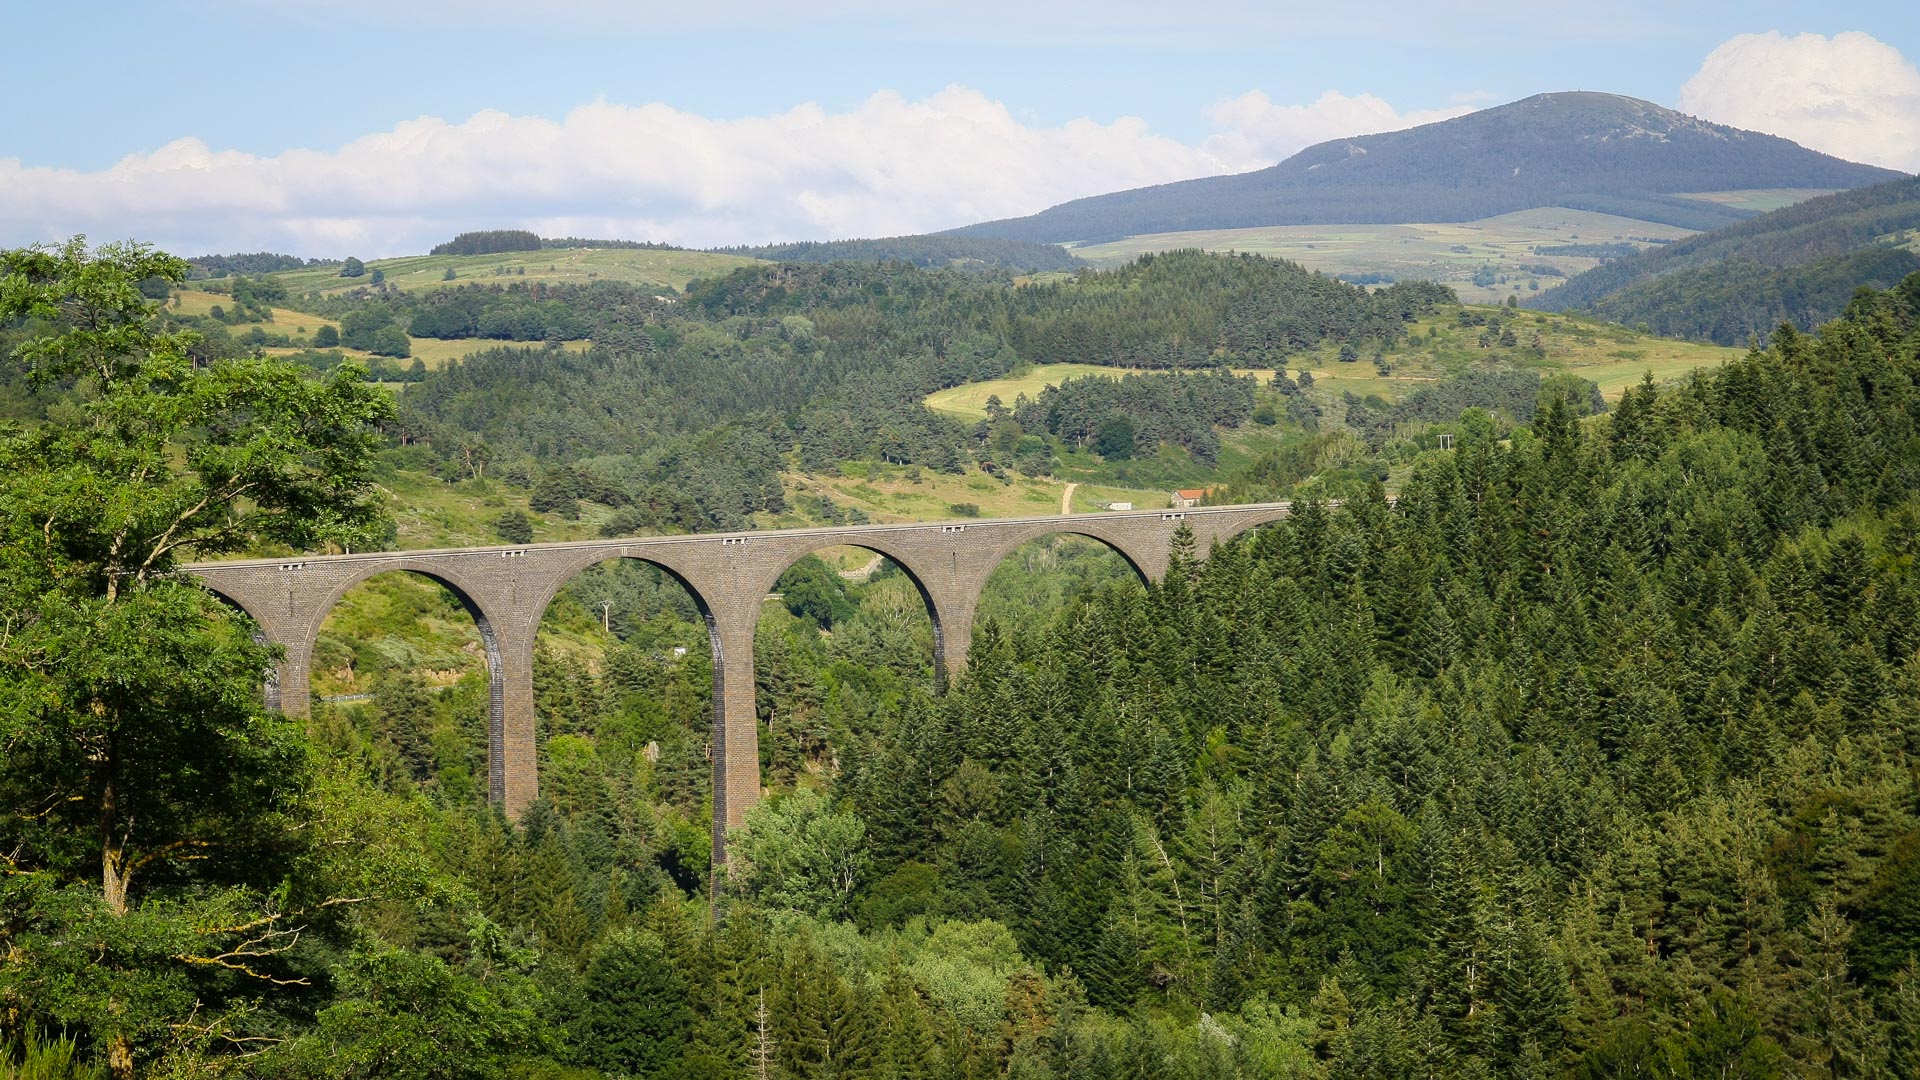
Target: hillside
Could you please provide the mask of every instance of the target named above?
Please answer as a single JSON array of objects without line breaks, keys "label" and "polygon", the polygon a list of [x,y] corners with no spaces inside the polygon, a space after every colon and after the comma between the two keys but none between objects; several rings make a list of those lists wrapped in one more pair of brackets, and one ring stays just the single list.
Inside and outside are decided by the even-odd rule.
[{"label": "hillside", "polygon": [[1024,271],[1070,270],[1080,265],[1080,260],[1057,245],[986,237],[963,237],[948,235],[915,235],[883,238],[788,243],[718,248],[713,253],[748,257],[773,262],[899,262],[926,268],[948,268],[983,271],[1005,270]]},{"label": "hillside", "polygon": [[1508,295],[1524,296],[1557,287],[1571,277],[1601,264],[1600,254],[1648,247],[1693,235],[1692,230],[1614,215],[1555,207],[1521,211],[1473,221],[1320,225],[1285,225],[1138,235],[1107,243],[1076,245],[1071,252],[1094,266],[1110,268],[1149,252],[1197,248],[1211,251],[1259,254],[1287,260],[1347,281],[1371,284],[1415,280],[1443,283],[1470,302],[1503,302]]},{"label": "hillside", "polygon": [[367,261],[363,275],[343,278],[338,264],[279,271],[275,275],[292,294],[336,295],[372,285],[375,270],[385,282],[406,291],[427,291],[462,283],[507,284],[516,282],[584,284],[601,281],[682,290],[691,280],[723,274],[757,260],[735,255],[645,247],[610,247],[602,248],[558,248],[477,255],[420,255]]},{"label": "hillside", "polygon": [[1679,242],[1606,263],[1573,278],[1559,289],[1531,301],[1527,306],[1559,311],[1582,306],[1623,322],[1646,322],[1656,330],[1732,342],[1789,318],[1807,329],[1838,314],[1855,285],[1870,284],[1885,287],[1900,279],[1909,263],[1898,248],[1905,233],[1920,228],[1920,177],[1904,177],[1890,182],[1816,198]]},{"label": "hillside", "polygon": [[1101,241],[1148,233],[1293,224],[1467,221],[1536,207],[1559,206],[1596,211],[1695,229],[1709,229],[1741,219],[1748,213],[1729,204],[1681,197],[1685,193],[1782,188],[1850,189],[1895,178],[1900,174],[1823,155],[1780,138],[1708,123],[1641,100],[1606,93],[1549,93],[1435,124],[1317,144],[1267,169],[1238,175],[1191,180],[1076,200],[1028,217],[988,222],[953,230],[953,234],[1056,242]]}]

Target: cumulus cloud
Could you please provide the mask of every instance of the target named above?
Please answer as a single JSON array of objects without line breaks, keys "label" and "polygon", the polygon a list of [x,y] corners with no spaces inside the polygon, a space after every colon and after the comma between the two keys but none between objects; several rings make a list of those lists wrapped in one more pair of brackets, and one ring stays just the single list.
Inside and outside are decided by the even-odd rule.
[{"label": "cumulus cloud", "polygon": [[1156,133],[1137,117],[1032,127],[980,92],[957,85],[918,101],[884,91],[841,113],[808,104],[769,116],[717,120],[664,105],[587,104],[556,120],[484,110],[459,123],[423,116],[328,152],[297,148],[271,157],[216,149],[189,137],[91,172],[35,167],[0,158],[0,242],[53,239],[82,230],[98,240],[136,235],[180,251],[279,249],[311,254],[376,256],[417,251],[464,228],[522,225],[547,234],[642,238],[697,245],[914,233],[1031,212],[1080,196],[1261,166],[1315,139],[1414,123],[1464,110],[1401,114],[1377,98],[1330,94],[1309,106],[1289,107],[1252,93],[1222,104],[1211,115],[1220,131],[1197,147]]},{"label": "cumulus cloud", "polygon": [[1330,89],[1308,105],[1276,105],[1265,93],[1255,90],[1212,106],[1208,114],[1215,126],[1224,129],[1207,140],[1205,148],[1237,172],[1272,164],[1310,145],[1337,138],[1403,129],[1452,118],[1475,110],[1470,104],[1459,104],[1447,108],[1401,112],[1377,96],[1366,94],[1351,96]]},{"label": "cumulus cloud", "polygon": [[1678,104],[1682,110],[1713,121],[1778,135],[1837,157],[1913,172],[1920,169],[1920,71],[1894,47],[1862,32],[1845,32],[1829,38],[1810,32],[1791,37],[1772,31],[1736,36],[1714,50],[1681,89]]}]

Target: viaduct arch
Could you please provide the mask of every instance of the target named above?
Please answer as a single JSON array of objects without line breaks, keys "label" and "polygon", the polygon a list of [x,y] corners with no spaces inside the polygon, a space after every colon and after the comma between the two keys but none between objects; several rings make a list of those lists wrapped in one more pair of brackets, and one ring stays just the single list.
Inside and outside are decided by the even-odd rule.
[{"label": "viaduct arch", "polygon": [[489,797],[515,818],[538,796],[532,664],[536,630],[549,604],[572,578],[597,563],[623,558],[652,563],[679,581],[692,596],[707,624],[714,652],[714,852],[722,859],[727,827],[740,825],[761,794],[752,643],[763,600],[785,570],[806,554],[831,546],[856,546],[889,558],[911,578],[927,604],[936,635],[936,671],[945,679],[964,669],[977,607],[987,578],[1005,557],[1030,540],[1059,533],[1087,536],[1115,550],[1149,583],[1166,575],[1174,532],[1187,525],[1201,553],[1249,528],[1289,516],[1290,502],[1225,507],[846,527],[201,563],[184,568],[216,594],[254,619],[262,637],[285,650],[277,671],[268,680],[269,703],[295,717],[311,713],[311,660],[322,621],[349,588],[381,573],[414,572],[445,584],[473,616],[486,647],[490,687]]}]

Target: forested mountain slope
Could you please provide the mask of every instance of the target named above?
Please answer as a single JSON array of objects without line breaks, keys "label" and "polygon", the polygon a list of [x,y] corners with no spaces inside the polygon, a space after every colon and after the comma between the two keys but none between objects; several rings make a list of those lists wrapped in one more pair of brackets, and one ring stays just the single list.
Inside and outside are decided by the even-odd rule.
[{"label": "forested mountain slope", "polygon": [[1920,256],[1907,248],[1877,247],[1778,269],[1745,259],[1731,259],[1638,282],[1591,305],[1593,315],[1624,324],[1643,326],[1659,334],[1737,345],[1787,322],[1811,330],[1842,312],[1858,288],[1885,289],[1920,269]]},{"label": "forested mountain slope", "polygon": [[1715,228],[1746,216],[1723,206],[1674,197],[1674,193],[1763,188],[1852,188],[1894,179],[1899,173],[1825,156],[1778,137],[1712,124],[1639,100],[1608,93],[1547,93],[1435,124],[1317,144],[1267,169],[1232,176],[1198,179],[1076,200],[1028,217],[983,223],[953,230],[953,235],[1059,242],[1098,242],[1140,234],[1287,224],[1467,221],[1534,207],[1564,206],[1698,229]]},{"label": "forested mountain slope", "polygon": [[1816,198],[1688,239],[1619,258],[1577,275],[1559,288],[1526,301],[1528,307],[1556,311],[1582,307],[1623,322],[1646,322],[1660,332],[1711,338],[1726,344],[1743,341],[1749,332],[1767,333],[1781,321],[1794,321],[1806,330],[1843,310],[1855,283],[1884,288],[1914,269],[1910,253],[1890,251],[1904,235],[1920,229],[1920,178],[1904,177],[1890,182]]}]

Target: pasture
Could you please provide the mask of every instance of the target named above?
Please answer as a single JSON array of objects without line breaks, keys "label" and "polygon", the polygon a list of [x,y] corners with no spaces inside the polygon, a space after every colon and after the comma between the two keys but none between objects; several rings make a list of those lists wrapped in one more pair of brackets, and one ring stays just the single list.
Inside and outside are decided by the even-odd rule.
[{"label": "pasture", "polygon": [[[536,282],[586,284],[603,280],[679,292],[692,280],[722,275],[739,267],[759,264],[759,260],[738,256],[656,249],[585,248],[581,249],[553,249],[485,255],[411,256],[367,261],[364,276],[341,278],[336,266],[286,271],[273,275],[292,293],[326,295],[371,286],[373,270],[381,270],[388,285],[408,291],[425,291],[463,284],[505,285]],[[446,275],[450,268],[455,276],[449,280]]]},{"label": "pasture", "polygon": [[1714,203],[1738,209],[1761,213],[1778,209],[1815,197],[1832,193],[1832,189],[1774,188],[1702,192],[1675,193],[1675,197]]},{"label": "pasture", "polygon": [[[1153,234],[1071,248],[1075,255],[1104,268],[1119,265],[1143,253],[1186,248],[1245,252],[1286,259],[1328,274],[1352,276],[1378,274],[1397,280],[1433,280],[1452,286],[1467,302],[1499,302],[1509,295],[1527,296],[1553,287],[1566,279],[1537,269],[1545,266],[1567,277],[1598,264],[1595,258],[1533,253],[1533,248],[1586,243],[1630,243],[1640,247],[1693,235],[1689,230],[1624,217],[1562,208],[1541,208],[1461,223],[1277,226]],[[1493,283],[1476,285],[1474,277],[1483,271],[1492,271]]]},{"label": "pasture", "polygon": [[[798,506],[806,496],[826,496],[840,507],[858,507],[876,522],[926,521],[956,517],[950,508],[958,503],[975,505],[983,518],[1044,516],[1058,514],[1066,485],[1064,479],[1012,476],[1005,480],[973,469],[958,475],[883,463],[849,462],[840,476],[819,476],[789,473],[784,478],[789,505]],[[1073,513],[1100,513],[1107,502],[1132,502],[1137,510],[1167,507],[1168,491],[1081,483],[1072,494]],[[797,515],[789,515],[774,523],[782,527],[811,524]]]},{"label": "pasture", "polygon": [[961,385],[937,391],[924,400],[929,408],[968,420],[986,419],[986,402],[996,395],[1004,406],[1011,408],[1021,393],[1032,398],[1048,386],[1054,386],[1067,379],[1088,376],[1117,377],[1135,370],[1088,364],[1063,363],[1032,366],[1025,374]]},{"label": "pasture", "polygon": [[[297,343],[292,347],[266,347],[263,351],[270,355],[288,355],[302,350],[301,341],[309,340],[321,326],[339,327],[335,320],[282,307],[270,309],[272,318],[267,322],[234,324],[227,329],[237,338],[243,337],[255,326],[270,334],[287,334]],[[452,361],[484,349],[499,347],[540,347],[540,342],[518,342],[479,338],[442,339],[411,337],[412,355],[401,363],[420,358],[428,370],[440,369]],[[180,289],[168,303],[169,310],[185,315],[206,316],[214,306],[230,306],[232,302],[228,296],[192,289]],[[359,350],[335,347],[331,350],[366,361],[373,358],[371,354]],[[590,343],[583,339],[566,342],[564,347],[571,351],[584,351]]]},{"label": "pasture", "polygon": [[1385,353],[1390,372],[1383,375],[1368,361],[1340,363],[1332,346],[1301,359],[1300,368],[1314,371],[1316,388],[1336,396],[1344,390],[1361,397],[1374,393],[1391,402],[1427,383],[1480,366],[1518,368],[1543,372],[1569,371],[1596,383],[1605,397],[1613,401],[1648,374],[1657,382],[1681,378],[1694,369],[1714,367],[1743,354],[1744,350],[1644,334],[1626,327],[1581,317],[1497,308],[1473,308],[1479,313],[1513,328],[1518,346],[1481,348],[1477,341],[1484,327],[1460,325],[1451,313],[1415,323],[1411,329],[1418,343],[1402,342]]}]

